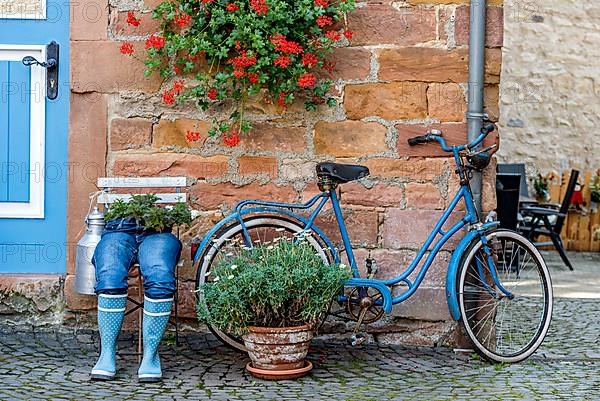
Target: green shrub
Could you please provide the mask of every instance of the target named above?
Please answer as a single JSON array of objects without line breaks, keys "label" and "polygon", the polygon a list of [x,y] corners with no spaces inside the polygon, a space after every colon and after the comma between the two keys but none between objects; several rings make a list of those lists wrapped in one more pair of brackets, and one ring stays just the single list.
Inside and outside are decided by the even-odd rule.
[{"label": "green shrub", "polygon": [[344,265],[328,265],[315,253],[315,249],[305,241],[280,239],[271,244],[259,245],[250,250],[246,249],[230,259],[220,263],[209,273],[211,281],[208,281],[199,288],[206,302],[198,304],[198,315],[200,320],[217,327],[221,330],[230,334],[239,335],[246,333],[248,326],[274,327],[289,327],[307,324],[314,326],[326,311],[332,298],[351,275],[348,267]]}]

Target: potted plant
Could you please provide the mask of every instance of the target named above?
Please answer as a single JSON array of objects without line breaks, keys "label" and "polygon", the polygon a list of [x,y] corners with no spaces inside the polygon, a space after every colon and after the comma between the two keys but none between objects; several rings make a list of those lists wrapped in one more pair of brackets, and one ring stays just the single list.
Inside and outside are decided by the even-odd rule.
[{"label": "potted plant", "polygon": [[296,378],[306,374],[313,366],[305,360],[315,327],[328,308],[331,300],[350,276],[350,270],[344,265],[327,265],[315,252],[314,248],[304,240],[281,238],[267,244],[260,244],[252,248],[245,248],[236,255],[222,262],[211,272],[212,280],[199,288],[206,302],[198,306],[198,315],[201,320],[216,327],[225,332],[242,337],[251,360],[246,367],[249,372],[258,377],[268,379]]},{"label": "potted plant", "polygon": [[192,220],[191,210],[187,204],[182,202],[178,202],[171,206],[162,207],[157,204],[159,197],[154,194],[144,194],[140,195],[132,195],[128,201],[117,199],[105,213],[104,218],[107,222],[112,220],[121,219],[132,219],[139,225],[148,230],[153,230],[159,232],[171,230],[173,226],[185,225],[189,225]]},{"label": "potted plant", "polygon": [[597,210],[597,205],[600,204],[600,169],[596,171],[596,175],[592,178],[590,185],[590,194],[592,205],[592,210]]},{"label": "potted plant", "polygon": [[534,189],[538,202],[546,202],[550,199],[549,186],[549,178],[545,177],[538,173],[533,179]]}]

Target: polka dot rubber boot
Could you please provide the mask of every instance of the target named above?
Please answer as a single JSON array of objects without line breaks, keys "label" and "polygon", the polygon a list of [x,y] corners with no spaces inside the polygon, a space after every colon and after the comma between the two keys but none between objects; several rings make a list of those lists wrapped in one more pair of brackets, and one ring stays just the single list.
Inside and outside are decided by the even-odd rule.
[{"label": "polka dot rubber boot", "polygon": [[143,333],[143,357],[138,372],[138,377],[140,382],[156,382],[162,380],[162,375],[160,359],[158,352],[158,348],[160,343],[170,316],[173,300],[172,298],[159,300],[152,299],[145,297],[144,302]]},{"label": "polka dot rubber boot", "polygon": [[92,380],[112,380],[116,372],[116,344],[123,320],[126,308],[127,295],[118,295],[98,294],[98,325],[101,342],[101,351],[100,356],[96,364],[92,369],[91,376]]}]

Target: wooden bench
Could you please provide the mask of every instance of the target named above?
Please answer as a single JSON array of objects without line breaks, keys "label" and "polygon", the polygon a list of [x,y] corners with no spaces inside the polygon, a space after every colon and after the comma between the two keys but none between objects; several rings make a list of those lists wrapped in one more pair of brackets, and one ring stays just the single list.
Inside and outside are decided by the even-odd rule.
[{"label": "wooden bench", "polygon": [[[146,193],[155,193],[159,199],[156,203],[165,204],[173,204],[187,201],[187,194],[183,191],[187,186],[186,177],[103,177],[98,179],[97,185],[101,192],[98,196],[97,202],[104,205],[105,210],[117,200],[129,200],[132,195]],[[138,311],[138,341],[137,354],[141,359],[142,349],[142,326],[144,297],[142,277],[138,264],[135,264],[129,273],[129,278],[137,281],[138,292],[137,299],[128,294],[128,300],[131,305],[126,312],[126,316]],[[179,272],[182,262],[181,257],[177,264],[175,272],[175,280],[176,290],[174,294],[174,306],[170,323],[175,327],[175,343],[179,345],[178,318],[178,304]],[[131,192],[132,189],[145,190],[145,192]],[[170,192],[163,192],[167,187],[175,190]],[[175,234],[179,239],[179,226]],[[124,189],[129,193],[121,193]],[[153,191],[159,188],[161,192]]]}]

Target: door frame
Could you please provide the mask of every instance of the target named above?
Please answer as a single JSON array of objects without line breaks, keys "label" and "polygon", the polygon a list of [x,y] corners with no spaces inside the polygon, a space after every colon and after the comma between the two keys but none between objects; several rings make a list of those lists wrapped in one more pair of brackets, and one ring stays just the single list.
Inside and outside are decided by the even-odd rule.
[{"label": "door frame", "polygon": [[[30,134],[29,165],[29,202],[0,202],[0,218],[17,218],[40,219],[45,217],[44,205],[45,201],[45,141],[46,69],[34,64],[31,68],[30,81],[30,113],[29,130]],[[0,53],[9,54],[1,59],[5,61],[21,61],[23,57],[31,55],[40,60],[46,60],[46,45],[24,45],[0,44]],[[24,174],[19,167],[17,173]]]}]

